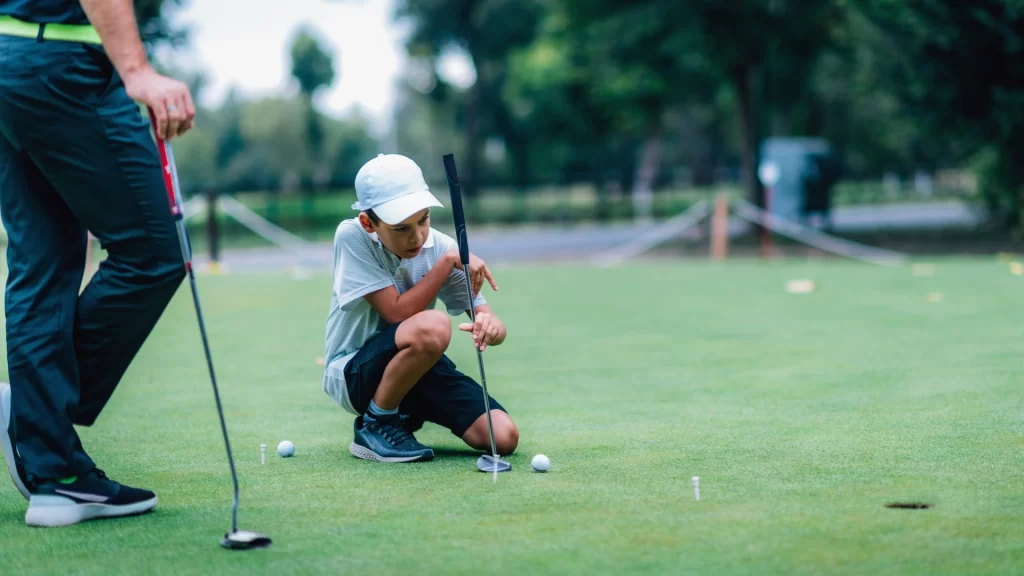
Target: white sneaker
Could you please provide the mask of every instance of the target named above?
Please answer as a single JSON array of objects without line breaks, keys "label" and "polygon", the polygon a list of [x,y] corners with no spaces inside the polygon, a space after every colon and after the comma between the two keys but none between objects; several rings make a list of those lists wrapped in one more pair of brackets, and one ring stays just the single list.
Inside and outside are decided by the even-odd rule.
[{"label": "white sneaker", "polygon": [[102,470],[96,469],[82,476],[40,483],[31,498],[25,518],[26,525],[40,527],[55,527],[66,526],[93,519],[132,516],[146,513],[154,509],[157,503],[157,497],[153,492],[124,485],[109,479]]},{"label": "white sneaker", "polygon": [[3,451],[10,475],[15,485],[27,501],[32,496],[26,487],[17,468],[15,457],[15,450],[9,433],[10,423],[12,417],[11,404],[11,392],[10,385],[6,382],[0,382],[0,447]]}]

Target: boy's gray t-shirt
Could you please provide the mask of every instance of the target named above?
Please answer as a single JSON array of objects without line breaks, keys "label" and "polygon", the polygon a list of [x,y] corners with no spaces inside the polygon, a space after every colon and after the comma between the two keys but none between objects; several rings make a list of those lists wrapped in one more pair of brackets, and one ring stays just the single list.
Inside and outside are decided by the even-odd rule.
[{"label": "boy's gray t-shirt", "polygon": [[[375,234],[367,233],[356,218],[342,221],[336,230],[334,241],[334,278],[329,314],[326,325],[325,370],[323,381],[324,391],[349,412],[357,414],[349,399],[344,374],[345,366],[364,344],[387,325],[363,297],[381,289],[394,285],[399,293],[404,293],[421,280],[447,251],[457,247],[456,240],[432,228],[421,252],[412,259],[401,259],[384,248]],[[427,309],[434,309],[439,298],[444,303],[451,316],[457,316],[467,311],[469,300],[463,271],[456,268],[452,271],[437,297],[428,304]],[[487,303],[481,292],[473,301],[474,308]]]}]

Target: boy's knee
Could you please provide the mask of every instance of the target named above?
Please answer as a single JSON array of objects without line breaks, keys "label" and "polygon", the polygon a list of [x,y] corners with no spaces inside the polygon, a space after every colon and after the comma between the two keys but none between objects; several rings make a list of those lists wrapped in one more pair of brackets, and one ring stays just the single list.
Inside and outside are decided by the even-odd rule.
[{"label": "boy's knee", "polygon": [[519,434],[517,427],[510,422],[505,425],[499,426],[494,430],[496,448],[499,454],[504,456],[514,453],[518,446]]},{"label": "boy's knee", "polygon": [[[506,456],[514,453],[518,446],[519,436],[518,429],[507,414],[501,410],[495,409],[491,411],[495,447],[499,455]],[[486,414],[481,414],[462,437],[469,446],[489,453],[491,448]]]},{"label": "boy's knee", "polygon": [[415,317],[416,322],[412,345],[415,348],[425,353],[440,357],[446,351],[451,339],[451,321],[446,313],[432,310],[423,312]]}]

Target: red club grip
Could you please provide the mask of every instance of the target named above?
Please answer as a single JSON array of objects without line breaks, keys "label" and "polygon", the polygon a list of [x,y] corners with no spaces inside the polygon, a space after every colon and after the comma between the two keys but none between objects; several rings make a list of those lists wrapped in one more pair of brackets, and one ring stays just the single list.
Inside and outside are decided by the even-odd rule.
[{"label": "red club grip", "polygon": [[174,216],[178,216],[178,207],[175,199],[169,159],[166,148],[166,143],[160,136],[157,130],[157,122],[153,109],[147,106],[153,129],[162,170],[163,177],[171,211]]}]

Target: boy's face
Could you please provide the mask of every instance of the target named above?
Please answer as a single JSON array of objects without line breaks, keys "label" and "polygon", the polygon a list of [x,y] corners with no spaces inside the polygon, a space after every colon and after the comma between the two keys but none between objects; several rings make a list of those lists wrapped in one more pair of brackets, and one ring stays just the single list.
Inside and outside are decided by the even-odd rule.
[{"label": "boy's face", "polygon": [[427,239],[430,229],[429,209],[425,209],[398,224],[392,225],[380,221],[375,225],[364,211],[359,217],[361,225],[369,233],[376,232],[383,246],[397,256],[406,259],[412,258],[418,255]]}]

